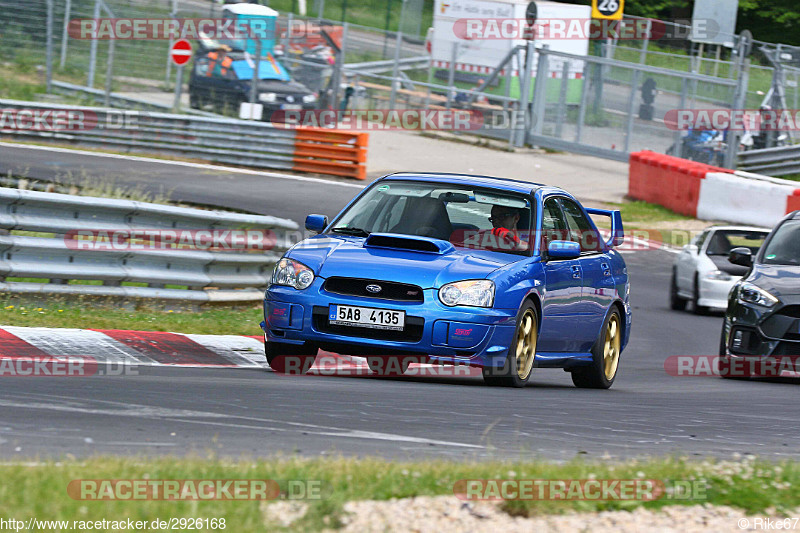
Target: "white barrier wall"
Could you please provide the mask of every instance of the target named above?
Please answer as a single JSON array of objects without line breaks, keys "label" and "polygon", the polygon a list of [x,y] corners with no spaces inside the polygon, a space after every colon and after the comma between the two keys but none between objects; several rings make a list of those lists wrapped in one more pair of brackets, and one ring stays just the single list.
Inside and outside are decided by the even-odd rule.
[{"label": "white barrier wall", "polygon": [[786,215],[788,210],[788,199],[796,190],[800,189],[800,182],[794,185],[791,181],[765,177],[749,173],[737,172],[736,174],[718,173],[708,173],[701,184],[697,213],[699,219],[726,221],[736,223],[766,227],[772,227]]}]

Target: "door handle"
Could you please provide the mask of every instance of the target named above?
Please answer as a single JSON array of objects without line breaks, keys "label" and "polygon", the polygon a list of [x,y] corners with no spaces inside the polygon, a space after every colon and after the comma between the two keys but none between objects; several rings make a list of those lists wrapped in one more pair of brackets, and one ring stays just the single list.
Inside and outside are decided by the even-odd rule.
[{"label": "door handle", "polygon": [[572,266],[573,278],[576,279],[580,279],[581,277],[581,270],[580,266]]}]

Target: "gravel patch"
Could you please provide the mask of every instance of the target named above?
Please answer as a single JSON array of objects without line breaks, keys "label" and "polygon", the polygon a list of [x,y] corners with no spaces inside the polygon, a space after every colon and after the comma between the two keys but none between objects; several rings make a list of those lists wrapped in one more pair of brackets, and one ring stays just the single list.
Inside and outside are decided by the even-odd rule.
[{"label": "gravel patch", "polygon": [[[452,496],[440,496],[378,501],[356,501],[345,504],[346,514],[343,518],[344,526],[341,532],[423,532],[427,531],[488,533],[544,531],[558,533],[570,533],[588,531],[595,533],[638,533],[642,531],[688,533],[755,530],[753,517],[749,517],[742,511],[730,507],[706,505],[686,506],[671,506],[654,511],[638,508],[632,511],[611,511],[544,516],[532,518],[512,517],[501,510],[498,503],[486,502],[464,502]],[[747,519],[751,529],[739,527],[739,520]]]}]

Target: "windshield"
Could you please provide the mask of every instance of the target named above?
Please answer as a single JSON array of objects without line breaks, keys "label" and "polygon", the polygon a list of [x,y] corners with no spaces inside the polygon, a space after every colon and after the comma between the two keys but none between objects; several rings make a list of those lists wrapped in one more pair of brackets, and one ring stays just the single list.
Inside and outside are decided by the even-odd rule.
[{"label": "windshield", "polygon": [[[273,80],[289,81],[290,77],[284,68],[269,53],[258,62],[258,67],[259,79],[264,80]],[[237,79],[244,80],[252,80],[255,68],[255,60],[251,58],[234,61],[231,65]]]},{"label": "windshield", "polygon": [[800,265],[800,220],[790,220],[781,225],[772,236],[764,252],[763,259],[763,264],[796,265]]},{"label": "windshield", "polygon": [[705,253],[710,256],[728,256],[730,251],[734,248],[745,247],[749,249],[753,255],[757,254],[764,241],[769,233],[768,231],[724,230],[716,230],[710,240]]},{"label": "windshield", "polygon": [[529,231],[531,218],[530,201],[523,196],[501,191],[438,183],[383,181],[368,192],[349,208],[332,226],[332,233],[364,237],[372,233],[391,233],[428,237],[449,241],[458,248],[479,249],[524,255],[528,254]]}]

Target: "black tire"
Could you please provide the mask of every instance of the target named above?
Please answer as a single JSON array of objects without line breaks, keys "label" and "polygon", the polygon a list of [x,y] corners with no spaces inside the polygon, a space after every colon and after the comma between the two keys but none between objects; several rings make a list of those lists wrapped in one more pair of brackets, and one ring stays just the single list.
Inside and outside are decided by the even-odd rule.
[{"label": "black tire", "polygon": [[[482,369],[484,380],[487,385],[521,388],[526,386],[535,366],[535,356],[539,333],[539,320],[537,310],[531,301],[525,301],[518,314],[514,339],[509,347],[506,359],[502,368],[486,367]],[[520,333],[525,331],[528,327],[533,328],[533,332],[528,328],[527,340],[520,340]],[[523,343],[522,350],[525,357],[520,361],[518,357],[520,341]],[[519,363],[523,364],[524,368],[519,368]]]},{"label": "black tire", "polygon": [[299,375],[306,374],[313,364],[317,354],[318,348],[307,345],[295,345],[283,343],[269,342],[265,341],[265,353],[267,361],[270,366],[275,372],[292,375]]},{"label": "black tire", "polygon": [[197,92],[190,92],[189,101],[190,99],[190,107],[197,110],[202,109],[203,105],[202,100]]},{"label": "black tire", "polygon": [[708,314],[709,308],[704,306],[700,306],[698,302],[699,302],[700,293],[699,286],[699,278],[697,274],[695,274],[694,282],[693,297],[693,304],[692,308],[694,314],[699,315],[704,315]]},{"label": "black tire", "polygon": [[404,357],[367,357],[367,363],[371,371],[381,376],[400,376],[405,373],[409,366],[410,360]]},{"label": "black tire", "polygon": [[[575,368],[571,373],[572,380],[575,386],[580,388],[607,389],[612,386],[618,373],[618,367],[620,359],[623,330],[622,318],[618,310],[613,308],[604,322],[601,332],[592,349],[593,358],[591,365]],[[609,327],[616,320],[616,330],[612,331]]]},{"label": "black tire", "polygon": [[670,309],[677,311],[681,311],[685,310],[687,305],[687,301],[678,295],[677,278],[675,269],[673,269],[670,286]]}]

